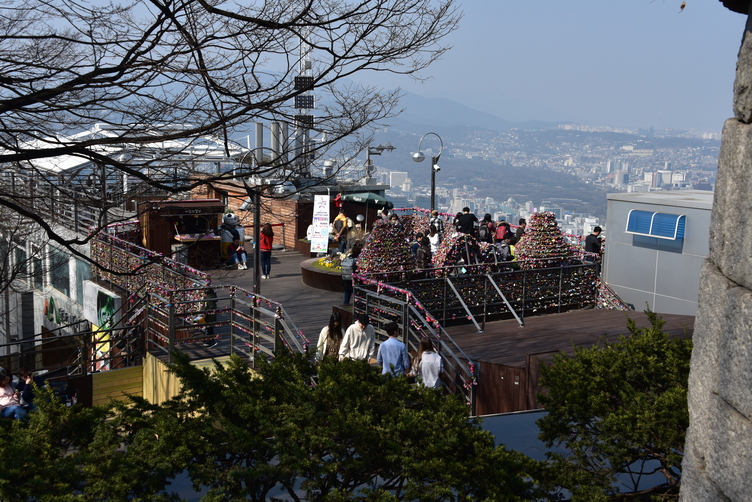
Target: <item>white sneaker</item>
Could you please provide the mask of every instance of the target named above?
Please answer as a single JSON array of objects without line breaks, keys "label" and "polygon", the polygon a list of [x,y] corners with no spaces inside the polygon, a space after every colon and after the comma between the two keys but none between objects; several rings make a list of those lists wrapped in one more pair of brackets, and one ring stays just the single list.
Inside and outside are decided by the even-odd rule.
[{"label": "white sneaker", "polygon": [[240,263],[238,268],[242,270],[247,270],[247,265],[244,263]]}]

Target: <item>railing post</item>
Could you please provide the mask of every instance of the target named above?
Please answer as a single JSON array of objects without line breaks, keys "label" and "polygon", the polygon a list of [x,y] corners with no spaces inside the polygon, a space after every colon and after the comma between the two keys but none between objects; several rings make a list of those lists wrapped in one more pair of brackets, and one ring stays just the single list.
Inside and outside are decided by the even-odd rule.
[{"label": "railing post", "polygon": [[280,349],[283,345],[281,334],[283,329],[282,320],[282,310],[278,306],[275,312],[274,333],[274,348],[275,356],[279,348]]},{"label": "railing post", "polygon": [[172,352],[174,348],[175,344],[175,311],[174,296],[174,292],[170,292],[168,311],[169,318],[168,335],[169,362],[173,362],[172,359]]},{"label": "railing post", "polygon": [[527,292],[526,289],[527,269],[523,269],[522,280],[522,303],[520,315],[521,319],[525,320],[524,319],[526,307],[526,296]]},{"label": "railing post", "polygon": [[259,320],[260,314],[258,310],[258,305],[259,301],[257,296],[254,294],[252,301],[251,309],[252,325],[252,367],[255,368],[256,356],[257,349],[259,344],[259,334],[260,324]]},{"label": "railing post", "polygon": [[485,326],[487,315],[488,301],[488,276],[484,275],[484,288],[483,311],[483,315],[481,328],[484,332]]},{"label": "railing post", "polygon": [[559,267],[559,275],[558,296],[558,313],[561,313],[561,304],[562,302],[561,297],[563,281],[563,273],[564,267],[563,265]]},{"label": "railing post", "polygon": [[445,274],[443,278],[443,290],[442,313],[442,326],[446,326],[446,308],[447,290],[447,286],[448,276]]},{"label": "railing post", "polygon": [[151,308],[151,304],[150,300],[151,296],[148,292],[146,295],[146,303],[145,312],[146,316],[144,320],[144,342],[145,352],[150,346],[150,339],[149,341],[150,331]]},{"label": "railing post", "polygon": [[230,353],[233,354],[235,346],[235,329],[234,322],[235,324],[234,316],[236,301],[235,289],[233,288],[230,292],[230,301],[229,324],[230,348]]},{"label": "railing post", "polygon": [[408,341],[409,336],[409,317],[410,313],[409,304],[409,300],[410,298],[408,293],[406,302],[403,306],[402,325],[402,342],[407,346],[409,351]]}]

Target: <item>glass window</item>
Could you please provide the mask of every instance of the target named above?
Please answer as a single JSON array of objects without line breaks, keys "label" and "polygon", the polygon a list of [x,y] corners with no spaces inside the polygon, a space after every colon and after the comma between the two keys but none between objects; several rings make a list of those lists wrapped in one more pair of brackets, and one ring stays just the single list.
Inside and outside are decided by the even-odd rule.
[{"label": "glass window", "polygon": [[76,275],[75,279],[76,295],[76,302],[81,305],[83,305],[83,299],[84,295],[83,290],[83,284],[85,280],[89,280],[91,277],[91,264],[81,259],[76,258]]},{"label": "glass window", "polygon": [[66,296],[70,296],[70,289],[69,256],[68,254],[55,248],[50,248],[50,277],[51,285]]},{"label": "glass window", "polygon": [[40,290],[43,289],[44,283],[44,272],[43,261],[41,257],[34,255],[31,260],[32,268],[32,283],[35,288]]},{"label": "glass window", "polygon": [[27,280],[28,269],[27,260],[27,255],[25,247],[25,244],[19,244],[15,248],[15,263],[14,265],[20,279]]}]

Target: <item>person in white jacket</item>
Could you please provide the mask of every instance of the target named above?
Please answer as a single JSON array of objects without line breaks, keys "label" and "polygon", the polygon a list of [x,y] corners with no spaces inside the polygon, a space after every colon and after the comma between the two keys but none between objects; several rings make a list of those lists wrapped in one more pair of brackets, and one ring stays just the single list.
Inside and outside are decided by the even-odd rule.
[{"label": "person in white jacket", "polygon": [[371,326],[367,314],[359,314],[356,321],[348,328],[342,340],[339,352],[340,360],[347,359],[363,360],[367,362],[375,358],[375,332],[373,326]]}]

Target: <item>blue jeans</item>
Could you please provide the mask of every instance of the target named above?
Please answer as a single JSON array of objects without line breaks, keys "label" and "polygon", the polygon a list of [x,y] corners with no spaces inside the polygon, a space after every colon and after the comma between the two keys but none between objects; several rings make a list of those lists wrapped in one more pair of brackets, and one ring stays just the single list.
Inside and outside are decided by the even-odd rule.
[{"label": "blue jeans", "polygon": [[342,280],[344,294],[344,298],[343,303],[345,304],[349,304],[353,291],[353,281],[351,280],[347,281],[349,280]]},{"label": "blue jeans", "polygon": [[240,254],[239,252],[240,256],[239,258],[238,253],[233,253],[229,258],[227,264],[229,266],[233,265],[237,265],[239,263],[246,263],[247,255],[245,251],[241,251]]},{"label": "blue jeans", "polygon": [[27,412],[20,406],[12,406],[4,408],[0,412],[0,416],[3,418],[13,418],[17,420],[27,420],[28,416]]},{"label": "blue jeans", "polygon": [[272,254],[271,250],[267,251],[261,250],[260,253],[260,260],[262,275],[269,275],[271,266],[271,254]]}]

